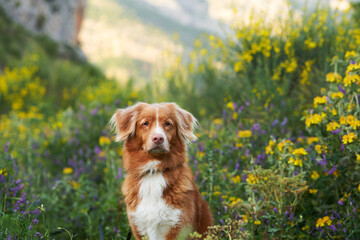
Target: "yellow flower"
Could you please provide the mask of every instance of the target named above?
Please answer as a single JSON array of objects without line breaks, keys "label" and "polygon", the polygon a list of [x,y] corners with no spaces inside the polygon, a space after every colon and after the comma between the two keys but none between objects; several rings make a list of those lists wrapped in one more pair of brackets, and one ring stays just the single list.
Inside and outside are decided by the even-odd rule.
[{"label": "yellow flower", "polygon": [[335,81],[339,83],[340,83],[342,79],[341,75],[340,75],[337,73],[330,73],[326,74],[326,81],[331,82],[335,82]]},{"label": "yellow flower", "polygon": [[235,175],[237,176],[232,177],[232,182],[233,180],[234,184],[240,183],[241,181],[241,179],[239,175]]},{"label": "yellow flower", "polygon": [[271,156],[274,152],[273,150],[273,146],[274,146],[276,142],[271,140],[270,139],[269,144],[266,148],[266,154],[269,154],[270,152]]},{"label": "yellow flower", "polygon": [[312,194],[316,194],[318,190],[316,189],[309,189],[309,193]]},{"label": "yellow flower", "polygon": [[359,162],[360,162],[360,155],[358,154],[356,154],[356,161]]},{"label": "yellow flower", "polygon": [[294,159],[292,156],[288,161],[289,164],[293,164],[294,166],[298,166],[302,167],[303,165],[302,164],[302,160],[300,159]]},{"label": "yellow flower", "polygon": [[253,174],[249,174],[247,177],[246,181],[250,184],[256,184],[257,180]]},{"label": "yellow flower", "polygon": [[319,177],[319,175],[317,171],[313,171],[311,175],[311,177],[313,180],[317,180]]},{"label": "yellow flower", "polygon": [[359,183],[358,189],[360,192],[360,185]]},{"label": "yellow flower", "polygon": [[354,51],[346,51],[345,55],[345,59],[347,59],[351,57],[356,57],[356,52]]},{"label": "yellow flower", "polygon": [[353,142],[355,138],[356,139],[357,138],[354,132],[349,133],[348,135],[344,135],[342,138],[342,142],[345,144],[348,144]]},{"label": "yellow flower", "polygon": [[241,143],[237,143],[234,145],[238,148],[240,148],[244,145]]},{"label": "yellow flower", "polygon": [[340,127],[339,123],[335,122],[331,122],[327,124],[327,131],[333,131]]},{"label": "yellow flower", "polygon": [[6,170],[6,168],[2,168],[4,169],[0,169],[0,175],[7,176],[8,174]]},{"label": "yellow flower", "polygon": [[201,151],[198,151],[197,154],[199,158],[201,158],[205,156],[205,153]]},{"label": "yellow flower", "polygon": [[305,227],[302,227],[303,232],[304,231],[310,228],[309,227],[307,224]]},{"label": "yellow flower", "polygon": [[350,86],[357,81],[360,81],[360,76],[357,74],[353,74],[355,75],[346,75],[344,79],[343,80],[345,87]]},{"label": "yellow flower", "polygon": [[304,155],[302,156],[307,155],[307,153],[305,149],[303,148],[297,148],[299,149],[295,149],[293,152],[294,155]]},{"label": "yellow flower", "polygon": [[79,182],[72,180],[70,180],[69,183],[70,187],[71,186],[75,189],[81,188],[79,187],[81,186]]},{"label": "yellow flower", "polygon": [[319,141],[319,138],[317,137],[308,137],[307,140],[308,145],[310,145],[311,144]]},{"label": "yellow flower", "polygon": [[248,216],[247,215],[243,215],[243,220],[246,224],[248,221]]},{"label": "yellow flower", "polygon": [[63,169],[63,174],[72,174],[73,173],[73,169],[71,167],[67,167]]},{"label": "yellow flower", "polygon": [[317,114],[310,114],[312,115],[307,115],[306,118],[305,122],[307,126],[308,127],[309,127],[313,124],[317,124],[321,123],[323,117],[321,115]]},{"label": "yellow flower", "polygon": [[252,136],[252,132],[249,130],[242,130],[238,131],[238,137],[241,138],[248,138]]},{"label": "yellow flower", "polygon": [[337,93],[332,93],[331,96],[332,99],[336,99],[339,98],[339,99],[343,98],[344,94],[341,92],[335,92]]},{"label": "yellow flower", "polygon": [[318,145],[315,146],[315,150],[318,154],[322,154],[324,151],[327,152],[327,146],[323,145],[324,146]]},{"label": "yellow flower", "polygon": [[99,145],[101,146],[105,145],[109,145],[111,143],[111,139],[110,138],[105,136],[101,136],[99,139]]},{"label": "yellow flower", "polygon": [[259,220],[255,220],[254,223],[256,225],[260,225],[261,223],[261,221]]},{"label": "yellow flower", "polygon": [[216,125],[222,125],[223,122],[221,118],[217,118],[213,120],[213,124]]},{"label": "yellow flower", "polygon": [[221,195],[221,192],[217,191],[214,191],[213,194],[213,196],[217,196]]},{"label": "yellow flower", "polygon": [[314,106],[317,107],[318,105],[327,103],[327,101],[326,96],[322,96],[324,97],[315,97],[314,100]]},{"label": "yellow flower", "polygon": [[321,227],[325,226],[325,224],[329,226],[330,226],[332,221],[331,222],[330,217],[326,216],[322,218],[319,218],[316,223],[316,227]]}]

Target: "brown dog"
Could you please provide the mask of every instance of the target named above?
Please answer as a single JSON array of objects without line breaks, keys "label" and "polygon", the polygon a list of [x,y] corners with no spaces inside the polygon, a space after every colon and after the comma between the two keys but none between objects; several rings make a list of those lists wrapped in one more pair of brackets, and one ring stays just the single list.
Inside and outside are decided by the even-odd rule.
[{"label": "brown dog", "polygon": [[208,205],[202,198],[194,183],[194,178],[190,168],[186,162],[187,158],[186,151],[187,144],[196,138],[192,131],[197,120],[190,113],[182,109],[174,103],[167,103],[153,104],[139,103],[134,106],[119,110],[113,115],[111,122],[115,128],[117,134],[116,141],[125,141],[123,159],[123,164],[127,174],[122,189],[126,201],[128,217],[133,232],[137,240],[147,235],[152,240],[176,239],[179,233],[185,228],[202,233],[206,231],[208,226],[213,225],[213,220]]}]

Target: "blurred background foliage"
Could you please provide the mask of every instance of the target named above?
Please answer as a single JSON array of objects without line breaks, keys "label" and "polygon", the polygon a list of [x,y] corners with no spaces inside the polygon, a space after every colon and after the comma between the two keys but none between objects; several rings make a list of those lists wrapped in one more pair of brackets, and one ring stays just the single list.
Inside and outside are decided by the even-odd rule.
[{"label": "blurred background foliage", "polygon": [[[228,237],[243,239],[286,239],[296,236],[309,239],[318,238],[358,239],[360,183],[359,171],[360,157],[358,149],[359,127],[359,59],[360,29],[358,23],[358,5],[354,4],[350,14],[326,8],[318,8],[313,11],[304,10],[300,16],[290,8],[287,21],[266,22],[264,17],[255,14],[250,16],[248,25],[234,23],[227,35],[206,34],[194,41],[193,50],[186,54],[166,54],[162,70],[154,72],[153,78],[139,87],[135,79],[120,81],[106,77],[102,71],[79,56],[75,48],[55,42],[46,36],[32,34],[8,18],[4,11],[0,11],[0,194],[0,239],[125,239],[129,227],[120,188],[125,174],[122,169],[122,147],[114,141],[108,122],[114,111],[141,101],[174,101],[194,114],[200,121],[199,139],[189,150],[189,164],[193,169],[196,181],[204,198],[209,202],[217,225],[208,235],[209,239],[228,239]],[[198,239],[199,235],[193,234],[192,239]]]}]

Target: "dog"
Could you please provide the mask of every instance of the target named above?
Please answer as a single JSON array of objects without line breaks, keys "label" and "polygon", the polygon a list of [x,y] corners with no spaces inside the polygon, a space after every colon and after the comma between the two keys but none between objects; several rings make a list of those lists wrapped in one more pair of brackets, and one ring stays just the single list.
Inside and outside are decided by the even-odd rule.
[{"label": "dog", "polygon": [[209,226],[213,225],[213,219],[209,208],[206,202],[201,196],[194,182],[194,177],[190,168],[187,163],[187,145],[196,138],[193,131],[197,121],[192,114],[184,110],[174,103],[159,103],[155,104],[137,103],[136,105],[123,109],[118,109],[109,122],[112,124],[116,133],[116,141],[120,142],[124,141],[123,166],[127,173],[122,188],[122,192],[125,197],[127,214],[132,231],[137,240],[147,236],[150,240],[174,240],[185,231],[196,231],[201,234],[205,232]]}]

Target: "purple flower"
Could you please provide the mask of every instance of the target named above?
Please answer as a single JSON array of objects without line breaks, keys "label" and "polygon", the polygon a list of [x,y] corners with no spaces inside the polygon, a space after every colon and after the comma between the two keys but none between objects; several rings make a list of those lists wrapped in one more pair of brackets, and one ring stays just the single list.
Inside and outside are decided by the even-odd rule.
[{"label": "purple flower", "polygon": [[352,64],[356,64],[356,62],[352,60],[349,62]]},{"label": "purple flower", "polygon": [[289,220],[292,222],[294,217],[294,213],[292,211],[289,216]]},{"label": "purple flower", "polygon": [[330,227],[329,228],[333,231],[337,231],[336,227],[334,226],[336,225],[330,225]]},{"label": "purple flower", "polygon": [[222,218],[221,220],[220,218],[219,222],[223,225],[225,225],[225,224]]},{"label": "purple flower", "polygon": [[283,121],[283,122],[279,125],[284,126],[287,124],[288,120],[286,117],[285,117]]},{"label": "purple flower", "polygon": [[122,170],[119,166],[118,170],[118,174],[114,177],[117,179],[121,179],[122,177]]},{"label": "purple flower", "polygon": [[119,234],[121,232],[115,227],[114,226],[113,231],[116,233],[114,234]]},{"label": "purple flower", "polygon": [[341,129],[338,129],[331,131],[332,134],[335,135],[341,132]]},{"label": "purple flower", "polygon": [[344,204],[342,200],[340,199],[338,202],[339,205],[343,205]]},{"label": "purple flower", "polygon": [[278,211],[276,207],[273,208],[273,209],[275,213],[278,213]]},{"label": "purple flower", "polygon": [[35,225],[40,221],[36,218],[32,220],[32,225]]},{"label": "purple flower", "polygon": [[255,123],[252,127],[253,130],[258,131],[262,128],[261,127],[259,123]]},{"label": "purple flower", "polygon": [[236,162],[235,169],[236,170],[238,170],[240,166],[239,162]]},{"label": "purple flower", "polygon": [[10,234],[7,236],[7,240],[12,240],[12,238]]},{"label": "purple flower", "polygon": [[42,239],[43,239],[43,237],[41,233],[37,232],[36,232],[34,236],[39,238]]},{"label": "purple flower", "polygon": [[334,173],[337,169],[337,165],[334,165],[331,170],[326,173],[329,175],[330,175]]},{"label": "purple flower", "polygon": [[338,89],[339,87],[339,91],[343,93],[344,94],[346,94],[346,92],[339,83]]},{"label": "purple flower", "polygon": [[277,120],[279,119],[275,119],[272,124],[271,126],[273,127],[277,125],[279,121]]}]

